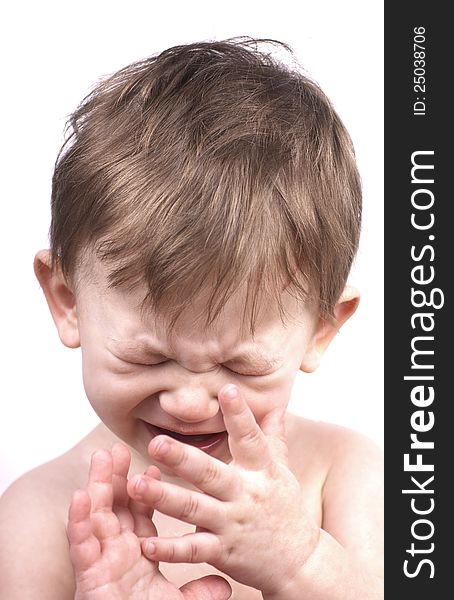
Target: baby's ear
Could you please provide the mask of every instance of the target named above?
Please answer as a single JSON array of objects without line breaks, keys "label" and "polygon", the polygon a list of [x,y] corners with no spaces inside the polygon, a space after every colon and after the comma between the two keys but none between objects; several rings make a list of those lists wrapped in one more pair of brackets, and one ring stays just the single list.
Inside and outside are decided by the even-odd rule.
[{"label": "baby's ear", "polygon": [[76,308],[75,298],[60,268],[56,267],[52,268],[51,254],[49,250],[41,250],[36,255],[34,261],[34,268],[35,274],[44,292],[49,308],[58,331],[60,339],[64,345],[70,348],[76,348],[80,346],[80,341]]},{"label": "baby's ear", "polygon": [[319,365],[323,355],[332,340],[339,331],[342,326],[353,314],[356,310],[359,303],[360,298],[358,290],[351,286],[346,286],[335,307],[334,314],[334,320],[329,322],[320,318],[318,321],[313,334],[306,350],[300,369],[305,372],[312,372],[316,370]]}]

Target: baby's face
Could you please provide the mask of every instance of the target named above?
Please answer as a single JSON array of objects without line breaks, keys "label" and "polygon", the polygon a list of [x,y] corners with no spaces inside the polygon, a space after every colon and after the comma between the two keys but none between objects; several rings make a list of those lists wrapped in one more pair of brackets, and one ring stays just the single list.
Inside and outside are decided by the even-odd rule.
[{"label": "baby's face", "polygon": [[[224,422],[217,398],[220,388],[227,383],[236,383],[259,423],[273,409],[287,406],[294,378],[310,344],[317,320],[314,311],[300,309],[297,322],[282,323],[277,306],[267,306],[258,318],[254,338],[248,329],[241,331],[242,303],[239,295],[233,297],[213,325],[206,331],[194,324],[194,317],[204,308],[199,304],[188,308],[170,338],[151,314],[141,312],[140,305],[146,290],[137,290],[128,294],[118,290],[107,290],[104,269],[99,263],[96,267],[96,283],[85,284],[77,293],[77,314],[83,362],[83,376],[86,393],[95,411],[108,428],[146,459],[148,443],[157,434],[166,433],[200,448],[223,461],[230,461]],[[285,307],[291,310],[293,301],[288,296]]]}]

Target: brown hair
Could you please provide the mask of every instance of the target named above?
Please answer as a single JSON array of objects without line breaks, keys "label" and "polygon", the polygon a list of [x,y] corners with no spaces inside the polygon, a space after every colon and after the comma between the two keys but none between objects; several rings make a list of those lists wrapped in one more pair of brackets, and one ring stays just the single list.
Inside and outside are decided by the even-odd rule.
[{"label": "brown hair", "polygon": [[291,54],[289,47],[276,40],[235,39],[180,45],[128,66],[99,82],[67,121],[69,134],[57,157],[52,190],[52,220],[50,234],[53,262],[70,279],[74,278],[88,247],[109,266],[109,281],[112,286],[148,284],[147,304],[171,317],[172,327],[188,302],[203,290],[210,290],[205,323],[212,323],[234,291],[246,283],[252,330],[256,312],[263,295],[276,299],[282,309],[280,298],[284,285],[297,299],[318,301],[322,318],[331,317],[350,270],[358,244],[361,212],[361,188],[350,137],[323,91],[298,68],[290,67],[258,48],[261,43],[271,43]]}]

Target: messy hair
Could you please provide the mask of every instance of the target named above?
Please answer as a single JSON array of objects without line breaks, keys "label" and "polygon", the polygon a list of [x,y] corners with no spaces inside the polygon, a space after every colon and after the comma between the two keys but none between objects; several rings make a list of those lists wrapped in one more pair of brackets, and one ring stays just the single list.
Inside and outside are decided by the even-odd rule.
[{"label": "messy hair", "polygon": [[[110,287],[146,285],[148,290],[144,303],[159,313],[166,313],[173,326],[186,306],[202,291],[210,290],[206,311],[206,325],[213,322],[234,292],[245,284],[251,328],[262,300],[276,300],[281,310],[283,288],[302,301],[316,301],[321,316],[329,320],[348,276],[358,245],[361,215],[361,186],[351,140],[337,113],[318,85],[299,67],[289,47],[281,42],[245,37],[176,46],[128,66],[100,80],[67,121],[67,135],[56,161],[52,189],[51,249],[54,268],[61,268],[68,280],[76,280],[87,248],[108,267]],[[267,45],[291,58],[291,66],[260,47]]]}]

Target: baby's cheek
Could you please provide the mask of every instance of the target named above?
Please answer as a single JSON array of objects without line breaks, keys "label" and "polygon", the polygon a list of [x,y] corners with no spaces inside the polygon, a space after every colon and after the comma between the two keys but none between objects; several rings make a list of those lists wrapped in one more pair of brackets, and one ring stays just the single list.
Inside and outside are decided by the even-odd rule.
[{"label": "baby's cheek", "polygon": [[277,408],[281,408],[285,410],[288,404],[291,387],[285,386],[279,386],[273,385],[268,387],[264,387],[259,391],[256,390],[250,391],[248,395],[245,392],[245,397],[255,417],[258,422],[271,411]]},{"label": "baby's cheek", "polygon": [[281,398],[284,402],[292,387],[295,375],[287,370],[281,370],[264,377],[256,377],[250,382],[251,392],[255,392],[259,395],[269,397],[273,397],[275,402],[277,398]]},{"label": "baby's cheek", "polygon": [[132,377],[125,374],[114,373],[109,369],[104,368],[100,365],[88,363],[84,365],[83,372],[83,381],[85,390],[87,397],[95,410],[102,418],[101,411],[107,410],[111,412],[121,412],[125,410],[135,395],[137,386]]}]

